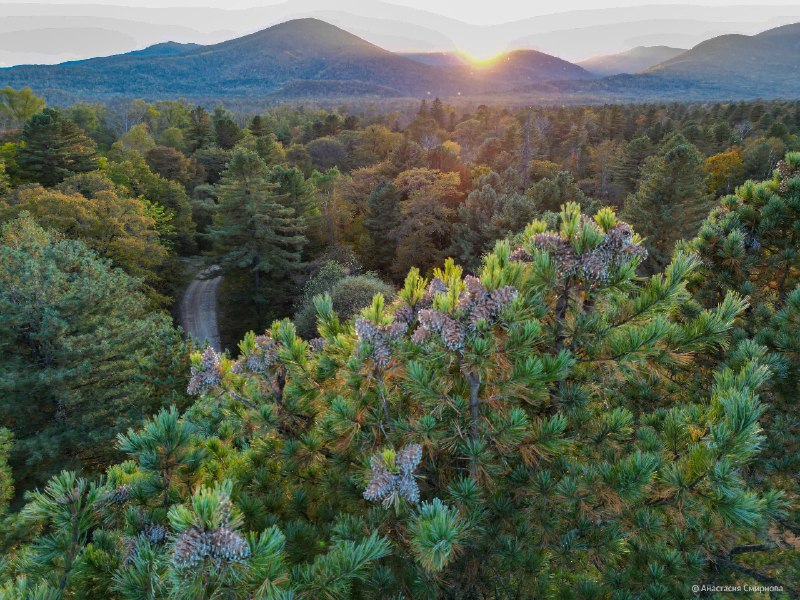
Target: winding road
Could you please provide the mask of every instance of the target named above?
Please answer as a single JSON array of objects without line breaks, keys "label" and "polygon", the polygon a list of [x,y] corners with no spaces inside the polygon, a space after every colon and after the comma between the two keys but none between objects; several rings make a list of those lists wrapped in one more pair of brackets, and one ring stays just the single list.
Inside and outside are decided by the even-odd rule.
[{"label": "winding road", "polygon": [[209,344],[217,351],[221,351],[221,342],[217,320],[216,310],[217,304],[217,292],[222,279],[219,266],[213,265],[199,272],[186,289],[181,300],[179,311],[180,322],[186,333],[202,345]]}]

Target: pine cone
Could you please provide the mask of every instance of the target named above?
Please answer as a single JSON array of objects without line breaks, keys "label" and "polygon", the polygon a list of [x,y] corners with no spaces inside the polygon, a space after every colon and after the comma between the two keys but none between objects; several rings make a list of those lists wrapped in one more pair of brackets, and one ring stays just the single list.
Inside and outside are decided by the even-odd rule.
[{"label": "pine cone", "polygon": [[355,331],[360,341],[365,342],[371,342],[378,336],[378,330],[377,326],[367,319],[359,317],[355,319]]},{"label": "pine cone", "polygon": [[412,323],[415,317],[414,311],[411,307],[406,304],[404,304],[395,311],[394,316],[395,320],[399,322],[404,322],[408,324]]},{"label": "pine cone", "polygon": [[397,453],[395,461],[399,469],[403,472],[413,472],[420,463],[422,455],[422,448],[420,444],[411,444],[404,447],[401,451]]},{"label": "pine cone", "polygon": [[441,331],[441,337],[444,344],[447,348],[453,351],[459,351],[463,349],[465,335],[462,326],[457,322],[449,318],[448,317]]},{"label": "pine cone", "polygon": [[469,315],[469,323],[474,329],[480,321],[484,321],[487,323],[491,323],[495,314],[495,303],[489,298],[487,298],[474,305]]},{"label": "pine cone", "polygon": [[609,261],[606,255],[602,252],[592,252],[582,256],[581,269],[584,275],[589,279],[595,281],[603,281],[607,279],[608,275],[608,271]]},{"label": "pine cone", "polygon": [[382,464],[377,466],[373,462],[372,469],[372,477],[367,486],[363,494],[364,498],[369,501],[383,500],[392,493],[394,478],[392,474]]},{"label": "pine cone", "polygon": [[239,533],[224,526],[211,532],[208,536],[210,547],[210,556],[223,559],[232,562],[238,562],[246,559],[250,557],[250,548],[245,538]]},{"label": "pine cone", "polygon": [[518,290],[512,286],[505,286],[494,290],[491,294],[491,298],[495,305],[495,316],[499,315],[504,310],[515,300],[518,294]]},{"label": "pine cone", "polygon": [[419,326],[414,332],[411,337],[412,342],[416,344],[420,344],[424,343],[427,339],[429,335],[429,330],[422,326]]},{"label": "pine cone", "polygon": [[152,545],[161,545],[166,541],[167,535],[167,531],[165,527],[159,524],[151,524],[146,526],[143,532],[144,536]]},{"label": "pine cone", "polygon": [[391,359],[391,350],[387,342],[382,339],[374,341],[371,356],[376,365],[381,368],[385,368],[389,363]]},{"label": "pine cone", "polygon": [[124,484],[106,492],[103,497],[104,501],[111,504],[122,504],[126,502],[130,495],[130,486]]},{"label": "pine cone", "polygon": [[511,253],[510,258],[511,261],[520,262],[527,262],[532,260],[532,256],[522,247],[518,247]]},{"label": "pine cone", "polygon": [[192,528],[185,531],[178,536],[175,541],[173,551],[173,563],[180,569],[196,567],[208,556],[211,550],[210,542],[207,534],[203,531],[196,528]]},{"label": "pine cone", "polygon": [[222,372],[220,364],[219,357],[212,347],[208,346],[203,352],[200,366],[191,366],[191,376],[187,391],[190,395],[198,395],[220,383],[222,376]]},{"label": "pine cone", "polygon": [[408,473],[395,477],[395,487],[397,492],[409,502],[415,504],[419,503],[420,497],[420,490],[413,474]]},{"label": "pine cone", "polygon": [[316,337],[309,341],[309,345],[311,346],[312,351],[317,352],[321,352],[324,348],[326,344],[326,340],[320,337]]}]

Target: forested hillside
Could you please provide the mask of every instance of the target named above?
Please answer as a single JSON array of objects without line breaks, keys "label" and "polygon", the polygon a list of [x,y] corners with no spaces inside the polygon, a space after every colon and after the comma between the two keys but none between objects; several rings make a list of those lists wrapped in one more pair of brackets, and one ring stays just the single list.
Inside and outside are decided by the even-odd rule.
[{"label": "forested hillside", "polygon": [[[390,108],[282,106],[255,114],[176,101],[123,101],[49,108],[31,89],[0,92],[0,600],[210,598],[687,598],[702,584],[761,586],[755,597],[793,598],[800,594],[800,414],[800,101],[552,107],[453,106],[434,98]],[[175,326],[180,296],[193,276],[215,264],[223,277],[217,304],[224,350],[204,347]]]}]

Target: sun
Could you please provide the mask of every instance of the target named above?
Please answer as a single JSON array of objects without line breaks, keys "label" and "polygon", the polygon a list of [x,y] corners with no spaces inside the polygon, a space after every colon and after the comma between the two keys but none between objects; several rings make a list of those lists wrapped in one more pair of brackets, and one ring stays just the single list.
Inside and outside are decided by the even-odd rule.
[{"label": "sun", "polygon": [[484,53],[475,53],[463,50],[460,50],[459,53],[464,59],[472,65],[478,67],[491,65],[505,53],[502,52],[494,52],[492,51]]},{"label": "sun", "polygon": [[471,39],[459,45],[459,53],[470,63],[477,66],[482,66],[490,64],[505,53],[505,48],[493,40]]}]

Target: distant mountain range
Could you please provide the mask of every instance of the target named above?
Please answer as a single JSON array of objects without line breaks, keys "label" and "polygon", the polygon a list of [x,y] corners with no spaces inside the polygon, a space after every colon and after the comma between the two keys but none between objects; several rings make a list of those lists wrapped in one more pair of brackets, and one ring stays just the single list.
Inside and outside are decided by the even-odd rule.
[{"label": "distant mountain range", "polygon": [[455,52],[415,53],[393,53],[320,19],[308,18],[288,21],[255,33],[217,44],[204,45],[167,42],[119,55],[48,65],[29,65],[0,69],[0,86],[29,86],[55,103],[67,103],[78,100],[140,97],[150,99],[183,97],[198,100],[257,98],[277,100],[291,98],[416,97],[500,97],[511,102],[587,102],[668,99],[699,100],[800,95],[800,24],[778,27],[753,36],[725,35],[707,40],[687,51],[666,47],[643,47],[577,64],[532,49],[509,51],[486,63],[476,63]]},{"label": "distant mountain range", "polygon": [[624,74],[634,74],[639,73],[684,53],[686,49],[676,48],[665,46],[638,46],[630,50],[616,54],[595,57],[578,63],[582,67],[591,73],[601,76]]},{"label": "distant mountain range", "polygon": [[[124,2],[85,0],[39,0],[35,2],[6,0],[0,3],[0,66],[27,64],[50,64],[135,51],[165,40],[208,45],[240,37],[292,19],[312,17],[326,21],[392,52],[450,52],[464,48],[481,57],[517,49],[533,49],[574,62],[597,56],[621,53],[637,46],[662,45],[688,49],[712,37],[730,33],[750,35],[782,25],[800,21],[800,4],[754,2],[743,4],[729,0],[727,6],[715,3],[655,3],[611,8],[599,6],[580,10],[563,10],[562,5],[518,2],[515,11],[498,11],[496,22],[467,23],[460,19],[398,4],[391,0],[265,0],[248,8],[236,8],[245,3],[235,0],[216,8],[205,6],[209,0],[153,3],[140,0]],[[468,14],[453,7],[453,15]]]}]

